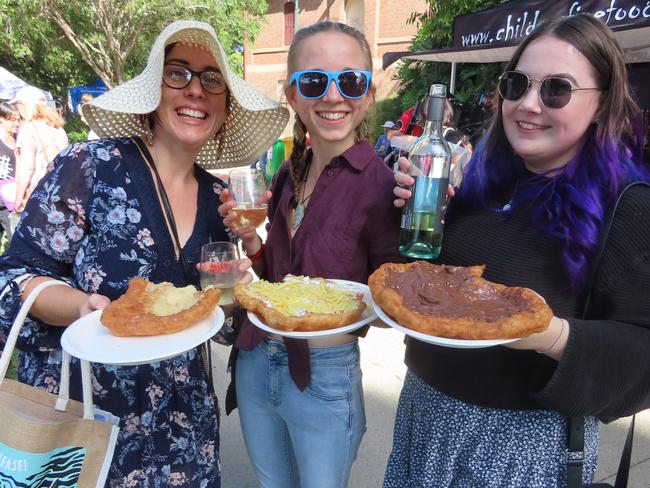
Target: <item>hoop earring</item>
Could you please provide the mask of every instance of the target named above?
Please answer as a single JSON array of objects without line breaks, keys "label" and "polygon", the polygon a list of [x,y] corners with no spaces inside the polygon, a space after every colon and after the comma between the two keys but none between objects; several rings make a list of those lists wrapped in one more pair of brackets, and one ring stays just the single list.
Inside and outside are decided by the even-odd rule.
[{"label": "hoop earring", "polygon": [[364,118],[356,129],[355,132],[355,143],[359,142],[363,140],[367,139],[368,131],[368,123],[366,119]]},{"label": "hoop earring", "polygon": [[152,146],[154,145],[152,128],[153,124],[152,121],[151,114],[144,114],[140,116],[140,120],[142,131],[141,135],[143,136],[148,145]]},{"label": "hoop earring", "polygon": [[224,149],[225,133],[225,127],[226,121],[224,121],[219,130],[214,134],[213,139],[215,144],[217,160],[221,159],[222,154]]}]

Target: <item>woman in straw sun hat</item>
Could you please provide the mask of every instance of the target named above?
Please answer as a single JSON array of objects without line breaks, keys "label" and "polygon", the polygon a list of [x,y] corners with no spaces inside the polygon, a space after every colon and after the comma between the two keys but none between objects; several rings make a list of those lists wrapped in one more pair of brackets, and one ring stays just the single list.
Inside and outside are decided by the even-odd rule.
[{"label": "woman in straw sun hat", "polygon": [[[231,71],[215,33],[207,23],[180,21],[171,24],[157,37],[143,73],[82,106],[85,118],[101,139],[71,145],[56,158],[53,171],[35,189],[16,232],[10,253],[0,260],[0,323],[5,333],[22,300],[46,276],[53,276],[72,285],[39,295],[20,341],[19,380],[54,392],[58,388],[60,364],[59,340],[65,326],[93,310],[101,309],[124,292],[130,279],[138,275],[154,282],[169,281],[178,286],[200,283],[196,267],[204,242],[229,240],[217,209],[224,183],[205,170],[248,164],[276,140],[287,122],[288,112],[253,89]],[[217,429],[217,406],[197,348],[167,360],[139,366],[113,366],[94,364],[94,404],[121,417],[120,433],[106,486],[169,486],[215,487],[220,485],[219,439]],[[242,260],[242,272],[251,262]]]}]

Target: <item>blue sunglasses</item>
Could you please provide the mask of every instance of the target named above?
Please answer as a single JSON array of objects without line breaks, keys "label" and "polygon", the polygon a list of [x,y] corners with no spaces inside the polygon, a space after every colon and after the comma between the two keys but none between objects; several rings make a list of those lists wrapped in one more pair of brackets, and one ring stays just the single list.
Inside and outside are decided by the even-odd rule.
[{"label": "blue sunglasses", "polygon": [[351,99],[355,99],[362,98],[367,92],[371,82],[372,74],[370,71],[362,70],[354,70],[350,69],[337,72],[330,72],[319,70],[303,70],[294,72],[290,78],[290,85],[296,84],[298,92],[304,99],[317,99],[323,97],[326,93],[332,81],[334,81],[341,95],[346,98]]}]

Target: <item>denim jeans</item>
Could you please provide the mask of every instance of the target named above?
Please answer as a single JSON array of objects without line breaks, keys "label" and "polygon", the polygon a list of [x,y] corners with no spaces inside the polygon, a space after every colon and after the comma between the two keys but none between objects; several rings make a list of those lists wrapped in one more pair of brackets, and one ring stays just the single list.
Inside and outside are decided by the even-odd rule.
[{"label": "denim jeans", "polygon": [[298,389],[289,375],[286,347],[281,343],[266,338],[252,351],[240,350],[237,361],[236,385],[240,419],[246,447],[262,488],[343,488],[347,486],[351,466],[356,458],[358,448],[366,428],[359,349],[356,342],[335,347],[310,348],[311,383],[303,392]]}]

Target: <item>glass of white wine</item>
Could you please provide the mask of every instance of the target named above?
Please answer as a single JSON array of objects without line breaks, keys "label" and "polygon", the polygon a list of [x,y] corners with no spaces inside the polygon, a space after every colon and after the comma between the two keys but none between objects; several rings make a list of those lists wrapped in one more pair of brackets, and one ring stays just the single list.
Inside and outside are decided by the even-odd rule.
[{"label": "glass of white wine", "polygon": [[246,273],[239,271],[240,260],[237,246],[233,243],[229,242],[211,242],[202,246],[201,253],[201,262],[199,266],[200,274],[201,289],[205,290],[211,287],[219,288],[221,291],[220,305],[227,305],[233,302],[232,292],[234,286]]},{"label": "glass of white wine", "polygon": [[233,223],[237,227],[249,226],[256,227],[260,226],[265,220],[267,215],[267,198],[264,175],[261,170],[250,168],[232,170],[229,175],[229,189],[230,198],[236,202],[236,206],[232,209],[237,215],[237,220]]}]

